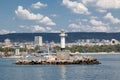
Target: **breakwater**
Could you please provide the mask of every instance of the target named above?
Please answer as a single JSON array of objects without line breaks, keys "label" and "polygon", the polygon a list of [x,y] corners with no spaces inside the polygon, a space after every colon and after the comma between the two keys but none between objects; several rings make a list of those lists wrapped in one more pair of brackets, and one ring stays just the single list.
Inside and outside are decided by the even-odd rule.
[{"label": "breakwater", "polygon": [[97,64],[101,64],[96,58],[88,57],[83,57],[82,59],[78,59],[74,60],[76,59],[72,60],[19,60],[15,62],[15,64],[20,65],[51,65],[49,64],[54,65],[62,65],[75,64],[91,64],[89,65]]}]

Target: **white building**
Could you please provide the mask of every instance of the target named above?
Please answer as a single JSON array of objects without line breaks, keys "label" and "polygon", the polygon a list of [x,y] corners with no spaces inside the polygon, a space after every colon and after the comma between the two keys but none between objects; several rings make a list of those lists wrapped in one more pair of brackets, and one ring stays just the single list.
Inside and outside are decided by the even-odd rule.
[{"label": "white building", "polygon": [[7,39],[4,40],[5,47],[11,47],[11,45],[12,47],[11,40],[7,38]]},{"label": "white building", "polygon": [[115,45],[119,44],[119,41],[115,39],[112,39],[111,41],[111,45]]},{"label": "white building", "polygon": [[5,44],[6,45],[10,45],[11,43],[10,38],[9,40],[8,38],[4,40]]},{"label": "white building", "polygon": [[16,48],[15,51],[15,55],[19,55],[20,53],[19,48]]},{"label": "white building", "polygon": [[103,40],[95,39],[83,39],[85,40],[81,39],[83,40],[78,40],[78,42],[76,42],[76,45],[83,46],[92,46],[99,45],[97,46],[106,45],[115,45],[120,44],[120,42],[119,41],[115,39],[109,40],[101,39]]},{"label": "white building", "polygon": [[43,36],[35,36],[34,41],[35,45],[42,46],[43,46],[42,37]]}]

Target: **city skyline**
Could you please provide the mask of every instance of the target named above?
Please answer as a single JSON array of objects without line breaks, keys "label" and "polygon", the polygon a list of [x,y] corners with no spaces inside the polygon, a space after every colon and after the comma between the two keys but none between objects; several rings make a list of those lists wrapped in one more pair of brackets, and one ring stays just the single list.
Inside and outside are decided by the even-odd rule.
[{"label": "city skyline", "polygon": [[13,33],[28,33],[33,32],[31,33],[40,32],[60,32],[61,29],[63,29],[68,32],[120,32],[120,15],[119,17],[120,11],[120,1],[118,0],[75,0],[51,0],[53,1],[47,0],[33,0],[35,1],[18,0],[10,1],[6,0],[2,0],[0,3],[0,8],[1,12],[0,17],[0,25],[1,31],[0,29],[0,34]]}]

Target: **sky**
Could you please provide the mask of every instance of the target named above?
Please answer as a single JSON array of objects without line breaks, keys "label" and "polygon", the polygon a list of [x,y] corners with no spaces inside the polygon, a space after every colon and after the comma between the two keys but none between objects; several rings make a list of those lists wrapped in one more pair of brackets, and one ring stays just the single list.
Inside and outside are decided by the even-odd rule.
[{"label": "sky", "polygon": [[63,29],[67,32],[120,32],[120,0],[1,0],[0,3],[0,34],[15,33],[35,33],[50,32],[54,33],[59,32]]}]

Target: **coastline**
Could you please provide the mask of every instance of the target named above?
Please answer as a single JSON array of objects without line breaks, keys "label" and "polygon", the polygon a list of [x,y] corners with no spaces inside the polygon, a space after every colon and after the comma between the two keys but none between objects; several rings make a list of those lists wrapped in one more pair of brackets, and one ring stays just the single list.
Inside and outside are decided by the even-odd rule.
[{"label": "coastline", "polygon": [[78,53],[81,54],[120,54],[120,52],[96,52],[90,53],[92,52],[89,52],[85,53]]},{"label": "coastline", "polygon": [[[107,55],[111,55],[111,54],[113,55],[116,54],[114,55],[118,54],[119,56],[120,52],[93,52],[81,53],[77,52],[75,53],[69,53],[72,55],[87,55],[91,54],[89,55],[93,54],[98,55],[103,55],[101,54],[105,55],[103,54]],[[12,59],[25,58],[23,56],[15,55],[11,56],[4,57],[6,56],[1,56],[1,58],[7,58]]]},{"label": "coastline", "polygon": [[24,58],[22,57],[24,56],[14,55],[12,56],[3,57],[5,56],[1,57],[3,58],[14,59]]}]

